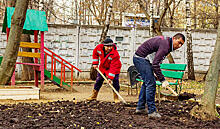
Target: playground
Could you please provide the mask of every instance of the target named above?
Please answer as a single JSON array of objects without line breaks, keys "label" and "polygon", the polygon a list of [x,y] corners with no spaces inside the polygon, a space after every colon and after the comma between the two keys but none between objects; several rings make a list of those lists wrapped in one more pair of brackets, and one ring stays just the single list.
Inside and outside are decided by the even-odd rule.
[{"label": "playground", "polygon": [[[169,86],[167,89],[161,87],[163,83],[156,81],[157,88],[156,95],[156,106],[158,111],[162,117],[154,118],[149,118],[147,113],[141,114],[135,114],[141,85],[144,81],[139,78],[135,74],[135,78],[120,78],[120,90],[119,94],[106,79],[98,95],[97,100],[90,101],[86,100],[91,95],[95,82],[88,79],[80,79],[75,78],[74,74],[79,74],[83,72],[80,68],[75,66],[66,59],[49,48],[46,47],[45,42],[45,31],[48,31],[48,27],[44,11],[40,11],[28,9],[27,12],[27,18],[23,29],[24,29],[23,33],[30,34],[34,37],[34,42],[20,42],[18,56],[20,58],[24,57],[33,58],[33,62],[18,62],[21,60],[17,60],[14,67],[18,67],[18,65],[26,65],[30,66],[34,72],[34,80],[30,81],[19,81],[16,77],[16,69],[14,71],[9,84],[5,87],[0,88],[9,90],[7,93],[9,98],[0,100],[0,128],[73,128],[78,128],[82,129],[87,128],[220,128],[220,120],[218,119],[210,121],[206,121],[193,117],[189,112],[196,106],[200,106],[201,96],[203,95],[205,83],[203,79],[191,81],[184,78],[186,68],[187,64],[172,64],[164,63],[159,66],[162,70],[162,72],[169,82],[167,82]],[[8,42],[11,29],[11,18],[15,9],[8,6],[3,25],[3,32],[6,32]],[[25,92],[21,94],[16,91],[14,95],[10,90],[16,87],[23,88],[33,86],[38,89],[38,93],[30,94],[33,92]],[[220,115],[220,89],[217,89],[216,104],[216,110]],[[186,93],[193,95],[183,100],[176,99],[180,95]],[[113,91],[117,93],[120,98],[120,102],[116,103],[113,98]],[[16,94],[22,96],[28,96],[29,98],[18,100]],[[0,56],[0,64],[6,62],[4,57]],[[33,50],[29,52],[22,51],[22,48],[29,48]],[[38,99],[33,99],[34,94],[38,96]],[[37,19],[41,19],[39,24]],[[136,84],[131,84],[133,80]],[[161,93],[165,91],[167,93]]]}]

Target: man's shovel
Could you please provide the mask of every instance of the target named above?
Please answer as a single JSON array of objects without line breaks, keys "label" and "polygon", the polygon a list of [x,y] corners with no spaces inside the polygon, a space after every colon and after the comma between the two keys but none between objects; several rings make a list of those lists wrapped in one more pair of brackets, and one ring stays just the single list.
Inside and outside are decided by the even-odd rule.
[{"label": "man's shovel", "polygon": [[[169,99],[176,100],[181,100],[179,101],[187,100],[191,98],[195,98],[196,95],[194,94],[189,93],[185,92],[181,94],[177,94],[171,87],[167,86],[166,89],[167,89],[175,95],[173,96],[168,96]],[[159,92],[159,103],[160,101],[160,90]]]},{"label": "man's shovel", "polygon": [[115,89],[112,85],[112,83],[111,85],[107,79],[97,67],[96,69],[106,81],[113,90],[119,97],[122,101],[123,103],[128,104],[126,102],[121,96]]},{"label": "man's shovel", "polygon": [[171,87],[167,86],[166,89],[167,89],[171,92],[176,96],[178,96],[178,95]]}]

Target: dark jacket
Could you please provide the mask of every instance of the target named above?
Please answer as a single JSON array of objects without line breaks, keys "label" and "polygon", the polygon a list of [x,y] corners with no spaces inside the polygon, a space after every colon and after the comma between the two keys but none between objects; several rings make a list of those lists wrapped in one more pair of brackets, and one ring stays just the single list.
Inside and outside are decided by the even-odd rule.
[{"label": "dark jacket", "polygon": [[[93,60],[92,64],[95,65],[97,65],[99,64],[99,66],[100,71],[104,74],[110,79],[113,80],[115,76],[115,75],[120,73],[121,66],[122,66],[121,64],[120,57],[117,50],[115,49],[117,49],[115,45],[114,46],[111,52],[106,55],[104,53],[104,45],[102,44],[98,44],[100,45],[97,45],[95,49],[93,51]],[[100,61],[100,65],[99,63],[99,59]]]},{"label": "dark jacket", "polygon": [[150,54],[154,53],[155,51],[155,56],[153,60],[152,65],[153,70],[157,77],[161,82],[165,80],[165,79],[161,71],[160,66],[160,62],[161,64],[163,59],[164,60],[167,55],[172,51],[173,51],[173,47],[172,38],[161,36],[157,36],[155,37],[150,39],[146,41],[139,47],[135,53],[137,56],[142,57],[144,58]]}]

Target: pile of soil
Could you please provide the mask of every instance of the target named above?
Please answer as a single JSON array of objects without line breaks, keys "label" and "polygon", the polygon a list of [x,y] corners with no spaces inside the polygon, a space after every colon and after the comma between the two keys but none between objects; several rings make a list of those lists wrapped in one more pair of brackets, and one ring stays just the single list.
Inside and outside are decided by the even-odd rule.
[{"label": "pile of soil", "polygon": [[[220,128],[220,120],[210,121],[202,121],[198,119],[192,118],[189,113],[193,106],[197,105],[199,104],[195,102],[179,101],[162,101],[160,104],[156,103],[159,111],[163,118],[148,119],[147,114],[135,114],[136,103],[130,103],[130,105],[125,105],[121,103],[116,104],[109,102],[102,102],[96,101],[88,102],[84,101],[78,102],[74,101],[58,101],[46,103],[21,103],[10,105],[0,105],[0,128],[29,128],[27,129],[36,128],[47,128],[51,127],[62,128],[123,128]],[[218,109],[219,114],[220,113],[220,109]]]}]

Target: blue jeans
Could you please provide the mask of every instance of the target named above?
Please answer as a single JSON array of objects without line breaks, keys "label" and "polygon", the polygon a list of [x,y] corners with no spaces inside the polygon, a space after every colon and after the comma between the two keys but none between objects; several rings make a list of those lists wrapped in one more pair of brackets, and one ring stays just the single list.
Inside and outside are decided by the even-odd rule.
[{"label": "blue jeans", "polygon": [[139,98],[138,102],[137,107],[136,109],[141,110],[141,109],[145,109],[145,104],[147,103],[148,108],[148,112],[149,114],[154,112],[156,111],[155,100],[156,84],[156,80],[154,76],[152,66],[148,59],[141,58],[137,57],[133,57],[133,62],[138,72],[140,73],[143,80],[144,81],[140,91]]}]

